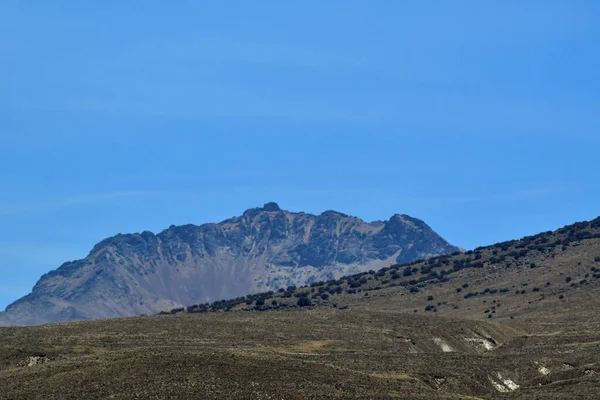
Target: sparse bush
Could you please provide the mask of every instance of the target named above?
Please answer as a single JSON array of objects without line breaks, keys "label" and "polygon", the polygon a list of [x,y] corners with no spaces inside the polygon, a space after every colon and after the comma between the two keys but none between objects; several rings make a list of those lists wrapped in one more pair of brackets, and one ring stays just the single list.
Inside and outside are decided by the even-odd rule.
[{"label": "sparse bush", "polygon": [[196,305],[190,305],[192,306],[188,306],[186,310],[189,313],[195,312],[198,308],[200,306]]},{"label": "sparse bush", "polygon": [[305,296],[302,296],[298,298],[297,304],[298,306],[303,307],[312,306],[312,302]]}]

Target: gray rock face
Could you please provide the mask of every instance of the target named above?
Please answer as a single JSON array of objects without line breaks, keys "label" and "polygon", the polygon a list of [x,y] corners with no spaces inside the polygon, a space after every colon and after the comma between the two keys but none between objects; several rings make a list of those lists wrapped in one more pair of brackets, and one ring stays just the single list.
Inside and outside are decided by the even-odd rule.
[{"label": "gray rock face", "polygon": [[249,209],[240,216],[215,224],[173,226],[156,235],[150,232],[114,236],[97,244],[85,259],[67,263],[41,277],[30,294],[10,305],[0,316],[0,325],[20,325],[147,314],[185,305],[234,297],[260,291],[274,290],[290,285],[302,285],[315,280],[337,278],[347,274],[457,251],[422,221],[405,215],[395,215],[389,221],[367,223],[357,218],[333,211],[327,211],[319,215],[284,211],[275,203],[267,203],[264,207]]}]

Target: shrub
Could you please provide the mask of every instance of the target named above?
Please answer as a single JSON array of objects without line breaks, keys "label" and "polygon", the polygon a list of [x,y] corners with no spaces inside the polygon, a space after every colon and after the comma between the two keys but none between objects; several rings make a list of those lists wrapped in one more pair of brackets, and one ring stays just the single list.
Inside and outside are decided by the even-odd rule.
[{"label": "shrub", "polygon": [[256,300],[256,306],[263,306],[265,304],[265,300],[262,298],[260,298]]},{"label": "shrub", "polygon": [[569,276],[568,275],[565,279],[566,284],[567,283],[571,282],[572,278]]},{"label": "shrub", "polygon": [[195,312],[199,307],[198,305],[190,305],[192,306],[188,306],[186,311],[189,313]]},{"label": "shrub", "polygon": [[276,300],[272,300],[271,305],[273,306],[277,306],[277,304],[278,304]]},{"label": "shrub", "polygon": [[433,300],[433,296],[432,295],[428,295],[430,296],[427,296],[427,301],[432,301]]},{"label": "shrub", "polygon": [[329,294],[328,293],[324,293],[322,294],[321,295],[321,299],[326,300],[329,298]]},{"label": "shrub", "polygon": [[310,306],[312,305],[311,301],[305,296],[302,296],[298,298],[297,305],[301,307],[305,307]]},{"label": "shrub", "polygon": [[410,293],[418,293],[420,291],[419,288],[413,286],[413,287],[410,288]]}]

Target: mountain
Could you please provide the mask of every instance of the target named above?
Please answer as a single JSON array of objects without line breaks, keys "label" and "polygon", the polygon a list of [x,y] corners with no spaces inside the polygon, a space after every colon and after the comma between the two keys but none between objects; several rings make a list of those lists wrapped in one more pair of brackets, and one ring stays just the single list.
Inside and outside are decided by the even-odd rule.
[{"label": "mountain", "polygon": [[597,399],[600,389],[600,219],[573,224],[557,230],[459,253],[373,270],[270,293],[266,292],[174,310],[171,315],[110,319],[44,326],[0,328],[0,399],[79,399],[85,392],[85,398],[256,399],[282,398],[289,399],[521,399],[526,400]]},{"label": "mountain", "polygon": [[393,263],[402,263],[458,251],[422,221],[405,215],[395,215],[387,221],[365,222],[360,219],[334,211],[327,211],[319,215],[284,211],[275,203],[267,203],[261,208],[248,209],[240,216],[215,224],[172,226],[157,235],[147,232],[114,236],[97,244],[85,259],[69,262],[43,276],[37,283],[30,294],[10,305],[0,316],[0,325],[21,325],[148,314],[193,303],[211,301],[327,279],[337,278],[350,273],[380,268]]}]

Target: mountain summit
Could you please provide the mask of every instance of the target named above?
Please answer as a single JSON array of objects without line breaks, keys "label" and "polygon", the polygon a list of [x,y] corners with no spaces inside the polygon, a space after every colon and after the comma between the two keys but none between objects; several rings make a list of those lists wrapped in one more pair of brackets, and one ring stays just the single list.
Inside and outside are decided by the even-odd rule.
[{"label": "mountain summit", "polygon": [[41,277],[30,294],[9,305],[4,313],[0,313],[0,325],[21,325],[146,314],[194,303],[211,301],[294,285],[302,285],[317,280],[336,278],[344,275],[454,252],[459,250],[437,235],[425,222],[406,215],[395,215],[387,221],[365,222],[360,219],[334,211],[327,211],[317,215],[282,210],[276,203],[270,202],[261,207],[247,210],[241,215],[215,224],[172,226],[156,235],[150,232],[119,234],[99,242],[85,259],[66,263]]}]

